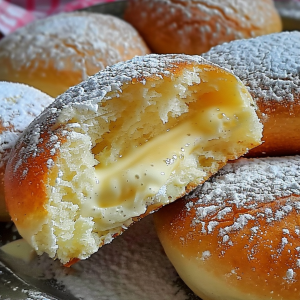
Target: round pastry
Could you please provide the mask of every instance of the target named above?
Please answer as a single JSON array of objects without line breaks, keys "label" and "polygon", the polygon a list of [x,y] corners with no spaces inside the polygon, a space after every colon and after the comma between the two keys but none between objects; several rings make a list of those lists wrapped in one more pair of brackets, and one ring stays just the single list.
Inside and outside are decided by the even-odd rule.
[{"label": "round pastry", "polygon": [[15,144],[18,138],[32,120],[40,114],[44,108],[48,106],[54,99],[36,89],[23,84],[4,82],[0,82],[0,221],[6,221],[11,220],[5,207],[4,188],[4,175],[5,169],[11,149]]},{"label": "round pastry", "polygon": [[300,156],[291,157],[247,159],[243,158],[227,165],[187,197],[177,201],[163,208],[154,215],[155,223],[159,237],[167,255],[186,284],[199,296],[204,300],[230,299],[241,300],[280,300],[299,299],[300,295],[299,283],[300,277],[300,229],[299,225],[300,199]]},{"label": "round pastry", "polygon": [[39,253],[45,252],[67,265],[89,256],[122,232],[131,224],[161,206],[171,202],[197,186],[226,163],[228,159],[234,159],[260,143],[262,128],[250,95],[237,77],[198,56],[174,55],[147,55],[109,67],[60,95],[50,107],[30,125],[14,149],[6,169],[5,188],[8,210],[20,233]]},{"label": "round pastry", "polygon": [[300,125],[300,89],[299,66],[298,57],[300,53],[300,32],[286,32],[269,35],[252,39],[235,41],[215,47],[203,55],[203,57],[230,70],[241,79],[248,89],[259,109],[260,117],[264,125],[263,134],[263,144],[256,148],[251,150],[248,155],[253,157],[262,156],[276,156],[300,154],[300,136],[298,132]]},{"label": "round pastry", "polygon": [[73,12],[53,16],[33,22],[7,36],[0,41],[0,80],[25,83],[34,87],[54,97],[66,91],[69,87],[77,84],[83,80],[110,65],[130,59],[137,55],[143,55],[151,53],[144,41],[132,26],[124,21],[113,16],[84,12]]},{"label": "round pastry", "polygon": [[200,54],[206,52],[213,46],[237,39],[248,38],[281,31],[282,27],[280,18],[274,6],[273,0],[193,0],[129,0],[125,10],[124,19],[133,25],[139,32],[153,52],[158,53],[173,53]]}]

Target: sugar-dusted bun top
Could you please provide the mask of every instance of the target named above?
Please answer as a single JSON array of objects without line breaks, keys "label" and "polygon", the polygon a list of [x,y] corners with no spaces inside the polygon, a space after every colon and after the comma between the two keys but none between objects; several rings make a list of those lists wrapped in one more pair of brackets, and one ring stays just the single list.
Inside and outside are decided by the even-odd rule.
[{"label": "sugar-dusted bun top", "polygon": [[[293,210],[299,211],[300,207],[299,201],[300,191],[300,156],[285,157],[253,158],[249,159],[245,158],[241,158],[224,166],[217,174],[198,187],[181,202],[175,203],[161,210],[158,215],[168,210],[171,212],[169,219],[173,221],[164,226],[174,229],[172,236],[179,238],[188,227],[194,232],[193,228],[200,226],[204,235],[214,235],[218,236],[219,242],[219,247],[217,251],[222,251],[224,255],[230,245],[229,240],[229,233],[234,238],[235,234],[247,226],[249,219],[255,223],[256,228],[252,233],[253,235],[262,230],[263,226],[283,219]],[[182,210],[180,214],[172,213],[172,207],[182,206]],[[185,221],[185,217],[187,222],[191,221],[190,226],[180,228],[179,224]],[[199,238],[195,234],[190,236],[196,243]],[[251,257],[251,247],[246,250]],[[287,228],[291,226],[296,229],[293,224],[286,224]],[[273,243],[271,236],[269,242]],[[181,243],[178,238],[177,242]]]},{"label": "sugar-dusted bun top", "polygon": [[63,92],[69,87],[76,84],[108,66],[131,58],[137,55],[144,55],[150,52],[143,40],[132,26],[115,16],[84,12],[73,12],[56,15],[33,22],[17,30],[0,41],[0,61],[2,66],[0,72],[0,79],[30,84],[54,96]]},{"label": "sugar-dusted bun top", "polygon": [[155,216],[156,223],[159,235],[168,254],[179,273],[193,290],[204,299],[247,299],[297,299],[300,295],[298,290],[300,269],[300,243],[299,239],[300,231],[298,219],[300,204],[300,156],[291,156],[290,157],[250,159],[240,159],[227,165],[187,197],[160,210]]},{"label": "sugar-dusted bun top", "polygon": [[253,98],[257,101],[262,102],[267,106],[270,101],[280,101],[284,106],[286,102],[299,103],[300,95],[300,81],[298,63],[298,57],[300,53],[300,31],[276,33],[246,40],[239,40],[217,46],[201,56],[234,72],[235,75],[239,77],[248,88]]},{"label": "sugar-dusted bun top", "polygon": [[38,116],[46,107],[52,103],[54,99],[46,94],[32,87],[22,84],[6,82],[0,82],[0,159],[0,168],[2,168],[7,162],[10,150],[15,144],[21,133],[24,131],[34,118]]},{"label": "sugar-dusted bun top", "polygon": [[[292,156],[290,157],[257,158],[249,159],[242,158],[223,167],[216,176],[207,181],[196,189],[189,197],[190,199],[199,198],[195,203],[187,201],[187,210],[202,206],[203,204],[203,210],[198,208],[195,217],[200,221],[205,221],[206,216],[214,212],[219,212],[213,219],[217,222],[225,221],[224,217],[232,210],[226,208],[228,204],[236,209],[235,213],[239,211],[239,216],[234,223],[223,232],[219,232],[220,236],[243,227],[243,224],[239,224],[242,219],[246,220],[248,211],[257,209],[263,205],[276,201],[277,199],[291,197],[294,195],[300,195],[300,156]],[[265,214],[266,221],[271,222],[282,218],[285,214],[285,208],[279,205],[273,214]],[[290,205],[298,207],[298,201]]]},{"label": "sugar-dusted bun top", "polygon": [[130,0],[126,9],[124,18],[136,27],[151,49],[157,53],[175,53],[198,54],[204,53],[214,46],[226,42],[237,39],[248,38],[281,31],[281,20],[275,8],[272,0],[186,0]]},{"label": "sugar-dusted bun top", "polygon": [[20,135],[24,131],[34,118],[38,116],[54,99],[36,89],[23,84],[4,82],[0,82],[0,221],[7,220],[9,219],[8,214],[5,209],[3,181],[5,168],[11,151]]}]

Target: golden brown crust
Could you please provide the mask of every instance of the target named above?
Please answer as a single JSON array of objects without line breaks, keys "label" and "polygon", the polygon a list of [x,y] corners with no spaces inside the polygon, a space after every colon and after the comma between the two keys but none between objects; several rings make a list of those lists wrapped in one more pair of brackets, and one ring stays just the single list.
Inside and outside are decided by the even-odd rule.
[{"label": "golden brown crust", "polygon": [[246,0],[240,0],[236,1],[228,0],[215,0],[213,1],[201,0],[192,1],[188,0],[174,1],[170,0],[165,1],[159,0],[129,0],[125,13],[124,18],[136,28],[154,53],[173,53],[200,54],[206,52],[213,46],[237,39],[248,38],[280,31],[282,30],[281,20],[275,8],[272,0],[255,0],[250,2]]},{"label": "golden brown crust", "polygon": [[[43,218],[47,215],[46,202],[47,204],[47,189],[48,175],[49,171],[47,167],[47,162],[49,158],[53,159],[53,155],[50,154],[51,149],[48,145],[49,133],[46,132],[41,135],[41,141],[36,145],[39,150],[39,155],[28,156],[26,163],[20,163],[20,158],[17,154],[18,149],[20,149],[26,145],[22,142],[17,145],[11,153],[9,162],[8,163],[9,166],[13,165],[19,167],[13,168],[8,167],[5,176],[5,190],[8,199],[6,204],[12,220],[17,225],[24,229],[34,226],[40,223]],[[34,148],[32,152],[36,152]]]},{"label": "golden brown crust", "polygon": [[294,155],[300,154],[300,136],[298,133],[300,126],[300,101],[299,96],[295,94],[293,103],[286,101],[268,101],[268,104],[264,99],[256,101],[261,119],[264,125],[263,138],[263,143],[259,146],[252,149],[247,153],[247,157],[275,156]]},{"label": "golden brown crust", "polygon": [[[222,238],[218,235],[217,230],[232,224],[232,219],[225,220],[221,226],[217,225],[215,233],[208,235],[201,234],[201,225],[192,232],[189,226],[195,216],[190,214],[163,222],[164,227],[157,221],[158,232],[163,244],[167,245],[170,244],[179,250],[185,256],[193,260],[207,250],[210,254],[210,262],[206,262],[204,269],[209,269],[213,276],[223,279],[230,288],[234,288],[245,294],[250,294],[257,299],[266,299],[261,296],[274,293],[274,299],[297,299],[300,295],[298,288],[298,280],[291,278],[288,281],[287,270],[298,270],[297,260],[299,253],[296,248],[300,247],[299,235],[293,234],[288,238],[288,244],[282,250],[283,227],[294,231],[294,227],[286,224],[295,224],[298,217],[297,211],[292,211],[289,215],[274,224],[267,223],[265,219],[260,221],[260,235],[251,236],[251,229],[257,225],[257,221],[251,220],[241,231],[228,235],[234,246],[225,248],[222,243]],[[168,218],[168,210],[171,210],[171,216],[181,207],[184,202],[179,201],[174,204],[170,204],[171,208],[167,207],[162,209],[159,218]],[[269,209],[275,211],[280,206],[285,204],[285,200],[259,208],[256,212],[249,212],[249,215],[255,215],[258,213],[264,213],[265,209]],[[169,227],[165,225],[167,222],[173,225]],[[300,197],[294,200],[299,201]],[[185,239],[184,244],[181,239]],[[235,270],[235,274],[230,273]]]},{"label": "golden brown crust", "polygon": [[[155,224],[161,241],[165,249],[178,271],[192,288],[204,299],[218,299],[223,285],[232,291],[231,297],[235,299],[296,299],[300,297],[299,282],[300,262],[299,258],[300,248],[298,215],[300,199],[299,179],[300,161],[299,156],[280,158],[269,158],[252,160],[242,159],[233,164],[229,164],[201,188],[190,196],[177,201],[163,208],[154,215]],[[197,280],[197,273],[209,274],[215,289],[210,291],[200,288],[202,279]],[[185,269],[184,264],[194,264],[197,271]],[[180,256],[185,258],[183,265],[178,262]],[[263,191],[258,185],[260,181],[264,187]]]}]

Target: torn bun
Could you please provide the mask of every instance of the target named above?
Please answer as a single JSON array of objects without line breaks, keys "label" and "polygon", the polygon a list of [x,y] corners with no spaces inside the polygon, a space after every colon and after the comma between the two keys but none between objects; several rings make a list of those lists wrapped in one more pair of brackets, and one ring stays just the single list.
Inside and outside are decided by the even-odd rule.
[{"label": "torn bun", "polygon": [[169,203],[184,195],[208,178],[231,159],[235,159],[260,143],[262,128],[250,95],[240,80],[231,73],[197,56],[175,55],[147,55],[109,67],[57,97],[54,103],[38,118],[31,124],[17,144],[11,156],[6,170],[5,183],[8,210],[20,233],[40,254],[44,252],[68,265],[79,259],[87,258],[104,244],[109,243],[135,221],[164,205]]}]

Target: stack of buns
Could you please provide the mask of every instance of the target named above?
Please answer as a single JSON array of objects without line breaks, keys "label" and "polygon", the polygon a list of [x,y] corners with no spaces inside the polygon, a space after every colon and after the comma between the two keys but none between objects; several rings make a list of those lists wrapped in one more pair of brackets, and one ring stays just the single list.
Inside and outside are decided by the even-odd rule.
[{"label": "stack of buns", "polygon": [[[231,299],[242,300],[286,300],[299,298],[300,254],[298,213],[300,209],[300,136],[297,131],[300,124],[300,83],[298,63],[300,32],[281,32],[281,21],[272,1],[199,0],[195,1],[129,0],[125,13],[126,22],[113,17],[86,13],[62,14],[27,26],[0,41],[0,80],[24,82],[58,98],[37,118],[38,112],[27,112],[35,120],[19,130],[13,121],[0,119],[1,132],[17,128],[18,142],[0,144],[0,154],[5,153],[5,164],[9,155],[5,175],[5,198],[8,211],[20,233],[40,255],[44,252],[68,266],[88,257],[143,217],[158,210],[154,215],[157,232],[167,255],[181,277],[194,292],[204,300]],[[18,104],[23,96],[6,96],[4,102]],[[53,98],[48,97],[47,104],[40,103],[39,113]],[[24,113],[16,112],[17,120]],[[187,53],[164,55],[160,53]],[[3,163],[0,170],[4,176]]]}]

